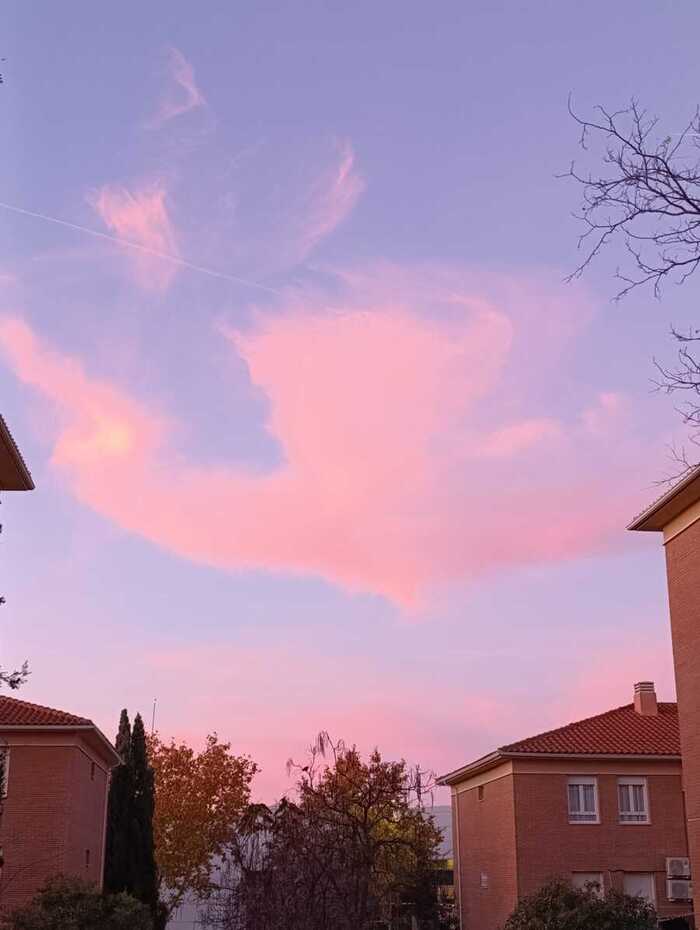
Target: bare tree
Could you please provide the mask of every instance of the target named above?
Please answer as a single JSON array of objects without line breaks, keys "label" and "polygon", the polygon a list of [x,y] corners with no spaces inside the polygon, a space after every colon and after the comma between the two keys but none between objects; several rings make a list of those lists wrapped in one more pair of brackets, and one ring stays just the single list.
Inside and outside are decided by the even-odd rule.
[{"label": "bare tree", "polygon": [[[578,183],[582,196],[580,210],[575,214],[585,227],[578,241],[584,257],[568,279],[579,278],[609,244],[620,240],[630,260],[615,273],[621,284],[615,299],[619,300],[637,288],[650,285],[656,298],[661,296],[664,283],[684,284],[700,267],[700,108],[678,132],[662,133],[659,122],[634,100],[627,107],[611,112],[599,105],[590,120],[576,114],[569,99],[569,111],[580,128],[580,144],[587,159],[594,158],[595,170],[586,171],[573,162],[565,176]],[[685,396],[679,411],[689,429],[691,441],[697,444],[700,433],[700,366],[694,345],[700,341],[700,329],[680,330],[672,327],[671,333],[679,345],[676,363],[669,366],[657,363],[657,388],[668,393],[679,392]],[[681,472],[694,463],[684,450],[672,450]]]}]

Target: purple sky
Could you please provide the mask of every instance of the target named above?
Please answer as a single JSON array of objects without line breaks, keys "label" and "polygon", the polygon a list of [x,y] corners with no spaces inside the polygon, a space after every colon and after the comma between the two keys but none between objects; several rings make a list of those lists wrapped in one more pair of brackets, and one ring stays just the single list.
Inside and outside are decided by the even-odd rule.
[{"label": "purple sky", "polygon": [[555,176],[582,154],[565,104],[570,91],[579,110],[622,106],[634,95],[662,118],[659,137],[679,130],[696,105],[698,4],[461,3],[360,3],[124,3],[114,10],[92,4],[9,3],[5,8],[1,238],[0,382],[4,414],[33,472],[37,491],[4,497],[2,664],[30,659],[33,673],[22,697],[90,716],[112,736],[122,705],[149,717],[156,696],[158,730],[201,744],[212,729],[263,765],[256,794],[268,799],[288,787],[284,766],[320,729],[442,772],[512,739],[629,701],[634,680],[654,678],[664,699],[674,694],[660,540],[625,533],[627,520],[659,493],[653,482],[668,472],[667,445],[683,436],[671,399],[651,392],[652,357],[672,358],[669,325],[691,321],[699,286],[669,287],[661,303],[641,291],[614,305],[614,268],[625,256],[611,249],[580,283],[562,283],[577,261],[576,188]]}]

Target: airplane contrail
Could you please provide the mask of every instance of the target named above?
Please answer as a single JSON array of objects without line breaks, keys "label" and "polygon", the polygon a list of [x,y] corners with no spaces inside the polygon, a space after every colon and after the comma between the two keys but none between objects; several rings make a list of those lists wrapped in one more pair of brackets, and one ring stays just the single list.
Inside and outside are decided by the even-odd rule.
[{"label": "airplane contrail", "polygon": [[73,223],[56,217],[25,209],[21,207],[0,201],[0,208],[19,214],[38,219],[78,231],[128,247],[170,262],[179,266],[213,277],[230,281],[251,288],[260,289],[280,296],[281,291],[257,282],[251,281],[238,276],[195,264],[174,255],[150,248],[141,244],[115,236],[78,224]]}]

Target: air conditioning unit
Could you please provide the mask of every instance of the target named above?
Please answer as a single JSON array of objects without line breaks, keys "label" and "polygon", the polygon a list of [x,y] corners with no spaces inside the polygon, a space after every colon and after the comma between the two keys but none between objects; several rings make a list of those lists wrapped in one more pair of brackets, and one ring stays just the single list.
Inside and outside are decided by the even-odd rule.
[{"label": "air conditioning unit", "polygon": [[667,897],[669,901],[688,901],[692,900],[692,882],[685,879],[667,879]]},{"label": "air conditioning unit", "polygon": [[668,879],[687,878],[690,876],[690,862],[689,858],[679,857],[670,857],[666,859],[666,874]]}]

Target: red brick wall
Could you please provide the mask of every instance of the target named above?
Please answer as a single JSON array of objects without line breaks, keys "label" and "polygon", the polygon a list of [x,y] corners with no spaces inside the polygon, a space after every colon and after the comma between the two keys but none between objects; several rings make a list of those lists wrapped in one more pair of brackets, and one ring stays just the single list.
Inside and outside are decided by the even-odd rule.
[{"label": "red brick wall", "polygon": [[96,763],[93,777],[92,766],[94,761],[82,752],[76,750],[71,761],[68,828],[66,835],[65,861],[64,868],[67,873],[81,876],[88,880],[101,885],[102,881],[105,803],[108,786],[108,773]]},{"label": "red brick wall", "polygon": [[[0,908],[10,910],[29,901],[47,878],[60,873],[78,876],[100,883],[102,866],[104,809],[107,776],[103,764],[96,763],[94,781],[91,777],[92,759],[77,745],[37,744],[34,736],[34,745],[10,745],[8,788],[0,830],[5,863],[0,884]],[[90,849],[90,864],[86,866],[85,849]]]},{"label": "red brick wall", "polygon": [[603,873],[606,886],[622,889],[623,872],[656,872],[657,909],[661,916],[686,913],[688,905],[668,901],[666,897],[665,860],[667,856],[686,856],[686,846],[681,779],[681,775],[646,775],[651,824],[618,824],[617,774],[597,774],[600,824],[579,823],[571,825],[568,820],[567,774],[515,773],[514,780],[518,877],[518,892],[520,897],[533,893],[549,879],[558,876],[570,878],[573,871]]},{"label": "red brick wall", "polygon": [[[478,799],[478,788],[470,788],[457,794],[459,833],[459,878],[461,897],[462,930],[498,930],[512,910],[517,900],[516,878],[513,777],[508,775],[483,785],[483,800]],[[488,887],[481,887],[481,873],[487,877]]]},{"label": "red brick wall", "polygon": [[690,853],[695,873],[696,912],[700,912],[700,521],[693,524],[666,544],[666,555],[674,660],[679,714]]},{"label": "red brick wall", "polygon": [[62,871],[65,853],[65,831],[69,798],[69,776],[72,756],[75,750],[70,747],[11,746],[10,751],[7,796],[5,800],[0,833],[4,856],[0,901],[3,909],[11,910],[30,899],[46,877]]}]

